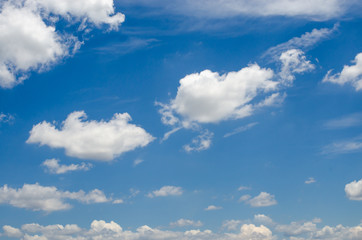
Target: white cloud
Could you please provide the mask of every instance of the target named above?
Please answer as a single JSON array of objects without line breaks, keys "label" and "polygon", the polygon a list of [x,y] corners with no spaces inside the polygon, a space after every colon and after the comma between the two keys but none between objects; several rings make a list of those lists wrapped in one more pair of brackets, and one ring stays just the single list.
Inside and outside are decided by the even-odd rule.
[{"label": "white cloud", "polygon": [[187,219],[184,219],[182,218],[180,219],[175,222],[171,222],[170,225],[170,226],[175,227],[184,227],[188,226],[201,227],[203,225],[201,221],[195,221]]},{"label": "white cloud", "polygon": [[275,200],[275,196],[270,194],[266,192],[261,192],[259,195],[253,198],[252,199],[250,195],[245,195],[240,198],[239,201],[242,201],[252,206],[253,207],[265,207],[272,206],[277,204],[277,201]]},{"label": "white cloud", "polygon": [[335,24],[333,28],[331,28],[313,29],[311,32],[307,32],[303,34],[303,35],[299,37],[295,37],[286,42],[270,48],[264,53],[263,58],[268,57],[275,61],[278,61],[282,53],[292,49],[300,49],[303,51],[305,51],[314,46],[319,42],[323,40],[327,39],[338,29],[339,25],[340,24]]},{"label": "white cloud", "polygon": [[59,160],[57,159],[46,159],[42,164],[42,166],[46,168],[46,171],[52,174],[62,174],[73,171],[80,171],[80,170],[84,171],[88,171],[92,166],[92,165],[88,163],[88,164],[85,163],[79,164],[63,165],[59,164]]},{"label": "white cloud", "polygon": [[6,225],[4,226],[3,227],[4,235],[11,238],[20,238],[24,235],[23,234],[20,229],[11,227],[12,226]]},{"label": "white cloud", "polygon": [[263,214],[256,214],[258,215],[254,215],[254,221],[260,223],[267,225],[269,225],[274,224],[273,220],[269,217]]},{"label": "white cloud", "polygon": [[207,211],[211,211],[223,209],[222,208],[221,206],[209,205],[208,207],[203,210]]},{"label": "white cloud", "polygon": [[235,129],[231,132],[225,134],[224,137],[225,138],[232,136],[239,133],[244,132],[252,128],[258,124],[258,122],[252,122],[254,123],[250,123],[244,126],[239,127]]},{"label": "white cloud", "polygon": [[160,0],[127,0],[122,4],[138,4],[155,7],[156,6],[161,8],[168,13],[171,13],[206,19],[227,19],[240,16],[252,16],[261,17],[280,16],[304,18],[316,20],[325,20],[337,17],[344,14],[350,6],[355,4],[356,1],[321,0],[310,1],[294,0],[293,1],[287,0],[256,0],[252,1],[244,0],[201,0],[197,1],[189,0],[176,0],[171,2],[167,2]]},{"label": "white cloud", "polygon": [[241,186],[238,188],[238,191],[249,190],[251,190],[251,187]]},{"label": "white cloud", "polygon": [[[4,233],[16,234],[19,239],[22,235],[24,240],[29,239],[45,240],[49,239],[70,240],[82,239],[83,240],[93,240],[97,239],[108,240],[112,240],[116,239],[121,240],[142,240],[146,239],[151,240],[233,240],[266,240],[279,239],[278,235],[274,235],[271,229],[263,225],[257,226],[253,224],[243,224],[236,233],[223,232],[215,233],[209,230],[202,231],[198,229],[192,229],[184,232],[178,231],[168,231],[150,227],[146,225],[139,227],[135,231],[125,230],[118,224],[114,221],[106,222],[102,220],[94,220],[91,224],[89,229],[84,229],[74,224],[62,225],[53,225],[43,226],[36,223],[22,225],[20,229],[14,228],[10,226],[3,227]],[[288,225],[276,225],[274,229],[276,233],[281,233],[291,240],[313,240],[317,239],[340,240],[359,240],[362,236],[362,226],[347,227],[340,225],[334,227],[326,226],[322,228],[317,228],[312,222],[301,222],[299,223],[293,222]],[[239,225],[243,223],[239,220],[235,221]],[[225,226],[224,229],[231,230],[236,230],[235,228],[229,229]]]},{"label": "white cloud", "polygon": [[354,152],[359,151],[362,149],[362,143],[358,138],[354,139],[351,140],[335,142],[323,147],[322,152],[322,154],[342,154]]},{"label": "white cloud", "polygon": [[308,61],[305,56],[303,51],[302,51],[298,49],[290,49],[290,50],[283,52],[280,56],[280,60],[282,64],[281,72],[279,74],[280,78],[281,76],[282,82],[286,85],[290,85],[295,79],[294,73],[299,73],[307,72],[312,70],[316,67]]},{"label": "white cloud", "polygon": [[8,204],[14,206],[14,207],[30,209],[34,211],[42,211],[49,212],[69,209],[71,206],[69,203],[65,202],[66,199],[77,200],[77,201],[90,204],[91,203],[101,203],[110,201],[104,194],[103,192],[97,189],[93,190],[86,194],[83,190],[77,192],[61,191],[53,186],[42,186],[38,184],[24,184],[22,188],[15,189],[10,187],[6,185],[0,188],[0,204]]},{"label": "white cloud", "polygon": [[183,194],[183,191],[181,187],[171,186],[164,186],[159,189],[160,190],[155,190],[148,194],[147,196],[151,198],[158,197],[175,196],[179,196]]},{"label": "white cloud", "polygon": [[136,159],[135,161],[134,159],[133,165],[134,167],[142,163],[143,162],[145,161],[141,159]]},{"label": "white cloud", "polygon": [[309,177],[305,182],[305,184],[311,184],[316,182],[316,181],[313,177]]},{"label": "white cloud", "polygon": [[186,152],[199,151],[197,152],[202,151],[208,149],[211,145],[211,140],[213,136],[213,133],[207,130],[200,135],[193,139],[192,139],[191,143],[184,146],[184,149]]},{"label": "white cloud", "polygon": [[354,63],[355,64],[350,66],[346,65],[344,66],[342,71],[339,73],[332,75],[331,74],[332,70],[329,71],[325,77],[324,76],[323,82],[329,82],[340,85],[350,84],[354,87],[356,91],[360,91],[362,88],[362,53],[358,53],[352,63]]},{"label": "white cloud", "polygon": [[61,1],[43,0],[23,0],[13,1],[9,0],[0,2],[0,41],[0,87],[5,88],[11,88],[20,83],[27,78],[31,71],[42,72],[58,62],[63,58],[68,56],[75,52],[82,44],[78,39],[66,30],[62,31],[57,31],[56,24],[60,17],[68,22],[73,23],[72,21],[83,22],[83,26],[88,21],[97,26],[103,23],[109,25],[111,29],[116,29],[124,20],[124,15],[120,13],[114,14],[113,0],[109,0],[89,1],[85,0],[77,1],[65,0]]},{"label": "white cloud", "polygon": [[227,220],[223,222],[222,227],[224,229],[226,229],[230,231],[231,230],[237,230],[237,228],[239,228],[242,223],[242,221],[240,220]]},{"label": "white cloud", "polygon": [[138,147],[143,147],[155,139],[143,129],[133,124],[127,123],[132,119],[128,113],[120,114],[115,114],[113,118],[107,122],[103,120],[99,121],[85,121],[87,116],[83,111],[72,112],[63,123],[61,129],[58,130],[54,125],[45,121],[34,126],[30,132],[30,136],[26,143],[38,143],[41,145],[47,145],[53,148],[64,148],[68,156],[86,159],[104,161],[110,161],[125,152],[133,150]]},{"label": "white cloud", "polygon": [[183,118],[182,123],[185,127],[189,127],[190,122],[205,123],[216,123],[225,120],[243,118],[252,114],[253,108],[252,102],[260,93],[267,93],[277,88],[278,82],[272,81],[273,71],[269,69],[260,68],[257,64],[253,64],[246,67],[237,72],[230,72],[223,75],[209,70],[205,70],[200,73],[196,73],[188,75],[180,80],[180,84],[175,99],[172,99],[169,104],[162,104],[160,112],[162,116],[164,124],[175,125],[177,122],[175,115],[176,114]]},{"label": "white cloud", "polygon": [[362,179],[358,181],[356,181],[356,180],[350,183],[345,185],[345,192],[347,196],[350,200],[353,200],[362,201]]},{"label": "white cloud", "polygon": [[124,200],[122,199],[116,199],[111,203],[116,204],[123,204],[124,202]]}]

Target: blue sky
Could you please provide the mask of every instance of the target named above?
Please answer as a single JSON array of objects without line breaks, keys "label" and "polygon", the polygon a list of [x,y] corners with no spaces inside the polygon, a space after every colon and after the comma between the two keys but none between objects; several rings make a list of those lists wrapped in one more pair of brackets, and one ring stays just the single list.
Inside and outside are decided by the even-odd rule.
[{"label": "blue sky", "polygon": [[127,1],[99,0],[95,1],[5,0],[0,5],[0,239],[158,239],[259,240],[362,239],[362,181],[361,170],[362,134],[362,52],[361,3],[357,1],[298,1],[279,0],[235,1],[143,0]]}]

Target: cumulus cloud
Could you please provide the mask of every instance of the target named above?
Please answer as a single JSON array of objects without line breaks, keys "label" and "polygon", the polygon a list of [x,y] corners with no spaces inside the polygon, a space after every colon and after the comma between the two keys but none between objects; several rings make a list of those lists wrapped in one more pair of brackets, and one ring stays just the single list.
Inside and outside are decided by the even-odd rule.
[{"label": "cumulus cloud", "polygon": [[148,194],[147,196],[150,198],[158,197],[175,196],[179,196],[183,194],[183,190],[181,187],[173,186],[164,186],[159,189],[160,190],[155,190]]},{"label": "cumulus cloud", "polygon": [[208,207],[203,210],[207,211],[211,211],[223,209],[222,208],[221,206],[209,205]]},{"label": "cumulus cloud", "polygon": [[64,148],[67,155],[77,158],[104,161],[110,161],[123,153],[133,150],[138,147],[144,147],[155,139],[143,129],[128,122],[132,119],[128,113],[120,114],[115,114],[113,118],[107,122],[103,120],[99,121],[86,121],[87,115],[82,111],[77,111],[68,115],[67,119],[62,123],[62,127],[58,129],[52,124],[45,121],[34,126],[30,132],[30,136],[26,143],[38,143],[42,146],[47,145],[52,148]]},{"label": "cumulus cloud", "polygon": [[109,25],[111,29],[116,29],[124,20],[124,15],[120,13],[114,14],[113,0],[109,0],[89,1],[85,0],[77,1],[66,0],[62,1],[40,0],[25,0],[13,1],[9,0],[0,2],[0,30],[2,34],[0,36],[0,87],[5,88],[11,88],[20,83],[27,78],[31,71],[44,71],[64,58],[72,54],[79,48],[82,43],[78,38],[65,30],[61,32],[56,29],[56,24],[58,20],[62,19],[71,23],[76,22],[83,22],[84,26],[86,22],[90,22],[95,26],[100,27],[101,23]]},{"label": "cumulus cloud", "polygon": [[187,127],[190,122],[205,123],[215,123],[229,119],[239,119],[251,115],[253,110],[252,100],[257,97],[259,93],[268,93],[277,88],[278,83],[271,80],[274,74],[272,70],[259,67],[256,63],[246,67],[237,72],[230,72],[223,75],[209,70],[205,70],[200,73],[196,73],[188,75],[180,80],[180,85],[178,89],[176,97],[169,102],[171,103],[161,105],[160,113],[162,114],[163,123],[171,125],[175,125],[178,121],[176,114],[183,118],[183,125]]},{"label": "cumulus cloud", "polygon": [[57,159],[46,159],[42,164],[42,165],[46,170],[48,172],[52,174],[64,174],[68,172],[75,171],[80,171],[80,170],[84,171],[88,171],[92,166],[92,164],[85,164],[87,163],[77,164],[65,165],[59,164],[59,160]]},{"label": "cumulus cloud", "polygon": [[[131,239],[136,240],[142,240],[146,239],[155,240],[234,240],[266,240],[279,239],[277,234],[280,233],[292,240],[313,240],[317,239],[340,240],[356,240],[361,239],[362,233],[362,226],[347,227],[340,225],[334,227],[326,226],[322,228],[318,228],[310,222],[303,222],[299,223],[293,222],[288,225],[276,225],[273,233],[271,228],[265,227],[264,225],[246,224],[241,225],[242,220],[237,222],[240,226],[238,231],[233,233],[226,232],[214,233],[209,230],[202,231],[198,229],[192,229],[184,232],[178,231],[169,231],[156,228],[152,228],[146,225],[139,227],[135,231],[125,230],[118,224],[114,221],[106,222],[102,220],[94,220],[91,224],[89,229],[84,229],[74,224],[60,225],[53,225],[43,226],[36,223],[22,225],[20,229],[9,226],[3,226],[4,236],[6,233],[19,238],[22,236],[24,240],[29,239],[81,239],[88,240],[95,239],[112,240],[116,239],[123,240]],[[236,229],[227,229],[230,230],[238,230]]]},{"label": "cumulus cloud", "polygon": [[340,73],[337,73],[332,75],[332,70],[328,71],[328,72],[325,77],[324,76],[323,82],[329,82],[340,85],[350,84],[354,87],[356,91],[360,91],[362,88],[362,53],[358,53],[352,63],[355,65],[345,65]]},{"label": "cumulus cloud", "polygon": [[187,152],[198,151],[196,152],[202,151],[208,149],[211,145],[211,140],[213,136],[213,133],[207,130],[206,131],[192,140],[191,143],[184,146],[184,150]]},{"label": "cumulus cloud", "polygon": [[23,234],[20,229],[12,227],[8,225],[4,225],[6,226],[3,226],[3,234],[8,237],[13,238],[20,238],[24,235]]},{"label": "cumulus cloud", "polygon": [[195,221],[187,219],[184,219],[182,218],[180,219],[175,222],[171,222],[170,225],[170,226],[175,227],[184,227],[188,226],[201,227],[203,225],[201,221]]},{"label": "cumulus cloud", "polygon": [[89,204],[94,203],[102,203],[110,201],[101,190],[95,189],[87,193],[81,190],[77,192],[62,191],[53,186],[42,186],[37,183],[35,184],[24,184],[22,188],[17,189],[9,187],[6,185],[0,188],[0,204],[8,204],[15,207],[22,208],[30,209],[34,211],[41,211],[50,212],[69,209],[72,207],[68,202],[65,202],[65,200],[75,200],[80,202]]},{"label": "cumulus cloud", "polygon": [[275,196],[270,194],[266,192],[261,192],[257,197],[256,195],[253,199],[250,195],[245,195],[240,198],[239,201],[245,202],[245,203],[250,205],[253,207],[265,207],[272,206],[277,204],[277,201],[275,200]]},{"label": "cumulus cloud", "polygon": [[362,201],[362,179],[358,181],[356,181],[356,180],[352,182],[345,185],[345,192],[347,196],[350,200]]}]

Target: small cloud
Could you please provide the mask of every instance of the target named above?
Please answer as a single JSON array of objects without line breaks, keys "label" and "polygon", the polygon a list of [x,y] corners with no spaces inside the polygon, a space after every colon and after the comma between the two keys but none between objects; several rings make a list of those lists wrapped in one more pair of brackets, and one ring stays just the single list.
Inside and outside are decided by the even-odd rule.
[{"label": "small cloud", "polygon": [[200,221],[195,221],[187,219],[182,219],[183,218],[179,219],[179,220],[175,222],[171,222],[170,225],[172,227],[182,227],[189,226],[200,227],[204,224]]},{"label": "small cloud", "polygon": [[323,124],[326,129],[342,129],[351,127],[360,126],[362,125],[362,113],[355,113],[349,115],[334,119],[332,119]]},{"label": "small cloud", "polygon": [[145,161],[141,159],[136,159],[135,161],[134,159],[133,166],[135,167]]},{"label": "small cloud", "polygon": [[211,140],[214,134],[211,132],[207,130],[206,131],[192,140],[191,144],[188,144],[184,146],[185,151],[187,152],[198,151],[198,152],[201,151],[208,149],[211,145]]},{"label": "small cloud", "polygon": [[151,198],[158,197],[175,196],[179,196],[183,194],[183,191],[181,187],[171,186],[163,186],[161,189],[150,192],[152,193],[147,194],[147,197]]},{"label": "small cloud", "polygon": [[362,143],[360,140],[360,138],[356,138],[354,139],[353,139],[345,141],[341,141],[332,143],[324,147],[323,148],[321,153],[324,154],[343,154],[361,151],[362,149]]},{"label": "small cloud", "polygon": [[259,195],[253,198],[249,195],[245,195],[240,198],[239,200],[240,202],[244,202],[247,204],[248,204],[253,207],[265,207],[272,206],[277,204],[277,201],[275,200],[275,196],[270,194],[266,192],[261,192]]},{"label": "small cloud", "polygon": [[223,209],[222,208],[221,206],[209,205],[208,207],[203,210],[207,211],[211,211]]},{"label": "small cloud", "polygon": [[309,177],[305,182],[305,184],[311,184],[316,182],[316,181],[313,177]]},{"label": "small cloud", "polygon": [[41,164],[45,169],[48,173],[53,174],[64,174],[68,172],[77,171],[88,171],[91,167],[92,169],[93,165],[89,163],[74,164],[68,165],[63,165],[59,164],[59,160],[57,159],[47,159]]},{"label": "small cloud", "polygon": [[223,222],[222,227],[224,229],[231,230],[235,230],[239,229],[241,224],[242,224],[242,221],[240,220],[227,220]]},{"label": "small cloud", "polygon": [[239,133],[244,132],[252,128],[258,124],[258,122],[252,122],[254,123],[250,123],[244,126],[239,127],[235,129],[231,132],[228,133],[224,135],[224,138],[226,138]]},{"label": "small cloud", "polygon": [[15,117],[13,115],[9,114],[0,113],[0,123],[12,123],[14,121]]},{"label": "small cloud", "polygon": [[361,201],[362,201],[362,179],[358,181],[356,181],[356,180],[350,183],[345,185],[345,192],[347,196],[350,200]]},{"label": "small cloud", "polygon": [[251,187],[241,186],[238,188],[238,191],[249,190],[251,190]]},{"label": "small cloud", "polygon": [[117,199],[112,202],[114,204],[123,204],[124,203],[123,199]]}]

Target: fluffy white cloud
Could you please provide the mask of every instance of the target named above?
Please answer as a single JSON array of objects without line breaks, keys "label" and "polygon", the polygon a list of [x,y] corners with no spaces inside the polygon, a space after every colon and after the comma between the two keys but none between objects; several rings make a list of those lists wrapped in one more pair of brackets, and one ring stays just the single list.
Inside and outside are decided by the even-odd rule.
[{"label": "fluffy white cloud", "polygon": [[0,188],[0,204],[8,204],[14,206],[14,207],[30,209],[34,211],[42,211],[49,212],[69,209],[71,206],[69,203],[65,202],[66,199],[77,200],[77,201],[90,204],[91,203],[101,203],[110,201],[104,194],[103,192],[97,189],[93,190],[86,194],[83,190],[77,192],[61,191],[53,186],[42,186],[38,184],[24,184],[22,188],[15,189],[10,187],[6,185]]},{"label": "fluffy white cloud", "polygon": [[179,196],[183,194],[183,191],[181,187],[171,186],[164,186],[159,189],[160,190],[155,190],[148,194],[147,196],[151,198],[158,197],[175,196]]},{"label": "fluffy white cloud", "polygon": [[287,225],[277,225],[276,227],[276,231],[281,232],[288,236],[296,236],[307,233],[314,232],[317,230],[316,224],[312,222],[303,222],[305,223],[292,222],[291,224]]},{"label": "fluffy white cloud", "polygon": [[362,53],[358,53],[360,54],[357,54],[353,62],[355,64],[350,66],[346,65],[344,66],[342,71],[339,73],[332,75],[331,74],[332,70],[329,71],[325,77],[324,76],[323,82],[329,82],[340,85],[349,84],[353,86],[356,90],[357,91],[362,90]]},{"label": "fluffy white cloud", "polygon": [[270,194],[266,192],[261,192],[257,197],[256,195],[253,199],[250,195],[245,195],[240,198],[239,201],[245,202],[253,207],[266,207],[274,205],[278,204],[277,203],[276,199],[275,201],[275,196]]},{"label": "fluffy white cloud", "polygon": [[56,23],[59,19],[59,16],[66,20],[72,21],[75,19],[83,22],[84,26],[87,20],[97,26],[103,23],[109,25],[111,29],[116,29],[124,20],[124,16],[120,13],[114,14],[113,0],[77,1],[66,0],[62,1],[40,0],[22,0],[14,1],[8,0],[0,3],[0,45],[0,87],[5,88],[11,88],[20,83],[27,78],[31,71],[43,71],[55,64],[61,59],[73,53],[79,48],[82,43],[71,33],[62,33],[56,30]]},{"label": "fluffy white cloud", "polygon": [[209,70],[205,70],[200,73],[191,74],[181,79],[175,99],[171,100],[170,104],[161,106],[160,112],[163,116],[164,122],[173,125],[177,123],[177,118],[173,115],[175,113],[183,117],[183,125],[187,126],[189,122],[208,123],[216,123],[225,120],[242,118],[251,115],[253,109],[251,102],[259,93],[267,93],[277,88],[278,83],[271,80],[273,76],[273,70],[261,68],[258,65],[254,64],[246,67],[237,72],[230,72],[223,75]]},{"label": "fluffy white cloud", "polygon": [[110,161],[125,152],[133,150],[138,147],[143,147],[155,139],[143,129],[128,122],[132,119],[128,113],[120,114],[115,114],[113,118],[109,121],[85,121],[87,116],[83,111],[72,112],[63,123],[61,129],[58,130],[54,125],[45,121],[34,126],[30,132],[30,136],[26,143],[38,143],[41,145],[47,145],[53,148],[64,148],[68,156],[86,159],[104,161]]},{"label": "fluffy white cloud", "polygon": [[12,238],[19,238],[23,236],[23,233],[19,230],[21,229],[16,228],[6,225],[4,226],[3,227],[3,231],[5,236]]},{"label": "fluffy white cloud", "polygon": [[313,70],[315,67],[310,61],[306,60],[306,58],[303,51],[296,49],[290,49],[290,50],[283,52],[280,57],[280,60],[282,64],[281,72],[279,74],[283,82],[283,83],[287,85],[292,83],[295,79],[294,73],[301,73]]},{"label": "fluffy white cloud", "polygon": [[207,211],[211,211],[223,209],[222,208],[221,206],[209,205],[208,207],[203,210]]},{"label": "fluffy white cloud", "polygon": [[195,221],[187,219],[184,219],[182,218],[180,219],[175,222],[171,222],[170,225],[170,226],[175,227],[181,227],[192,226],[199,227],[203,225],[201,221]]},{"label": "fluffy white cloud", "polygon": [[46,159],[42,164],[46,169],[46,171],[52,174],[62,174],[73,171],[81,171],[79,170],[88,171],[92,166],[92,165],[88,163],[88,164],[85,163],[79,164],[63,165],[59,164],[59,160],[57,159]]},{"label": "fluffy white cloud", "polygon": [[353,200],[362,201],[362,179],[358,181],[356,181],[356,180],[350,183],[345,185],[345,192],[347,196],[350,200]]},{"label": "fluffy white cloud", "polygon": [[272,240],[272,234],[271,230],[266,227],[262,225],[261,225],[258,227],[253,224],[243,224],[240,229],[240,233],[236,234],[227,234],[230,238],[231,239],[235,239],[262,240]]}]

